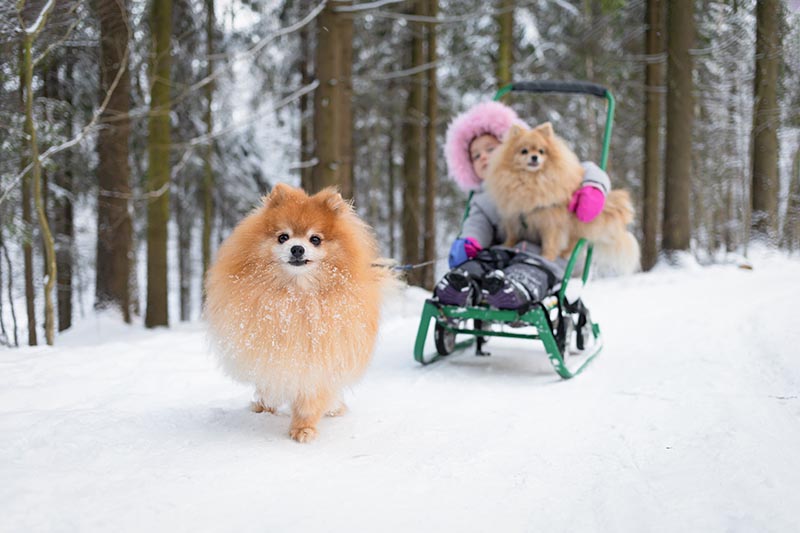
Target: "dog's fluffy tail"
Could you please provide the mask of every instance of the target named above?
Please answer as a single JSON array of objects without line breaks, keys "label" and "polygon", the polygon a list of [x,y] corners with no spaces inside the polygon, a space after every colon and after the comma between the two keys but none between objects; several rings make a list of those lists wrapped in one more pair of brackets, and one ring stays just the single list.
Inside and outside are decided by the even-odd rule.
[{"label": "dog's fluffy tail", "polygon": [[626,226],[632,223],[634,218],[634,210],[630,195],[627,190],[613,190],[608,193],[602,214],[619,220]]},{"label": "dog's fluffy tail", "polygon": [[616,275],[629,275],[640,269],[640,249],[638,241],[633,234],[628,231],[616,234],[616,238],[594,243],[594,259],[592,269],[601,276]]}]

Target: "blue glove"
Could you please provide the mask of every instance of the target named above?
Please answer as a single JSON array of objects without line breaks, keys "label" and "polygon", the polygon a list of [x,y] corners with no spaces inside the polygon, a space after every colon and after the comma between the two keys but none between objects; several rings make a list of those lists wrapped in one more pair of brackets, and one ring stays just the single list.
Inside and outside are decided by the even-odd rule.
[{"label": "blue glove", "polygon": [[465,238],[460,238],[455,240],[451,247],[448,262],[451,269],[460,265],[470,259],[474,258],[482,248],[480,244],[472,237]]}]

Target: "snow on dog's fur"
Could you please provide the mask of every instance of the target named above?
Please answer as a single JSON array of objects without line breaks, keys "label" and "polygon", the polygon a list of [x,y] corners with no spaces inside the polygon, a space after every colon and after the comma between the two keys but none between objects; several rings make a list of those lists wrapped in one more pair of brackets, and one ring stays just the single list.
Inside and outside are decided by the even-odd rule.
[{"label": "snow on dog's fur", "polygon": [[205,311],[213,344],[225,370],[236,379],[256,385],[256,395],[253,410],[274,412],[281,404],[291,403],[292,417],[289,436],[304,443],[316,437],[316,425],[323,414],[340,414],[345,410],[340,391],[360,378],[370,361],[378,328],[382,287],[390,278],[387,269],[375,266],[378,248],[372,231],[333,188],[326,189],[313,196],[284,184],[278,184],[258,208],[242,220],[222,245],[206,279],[207,297]]},{"label": "snow on dog's fur", "polygon": [[625,227],[633,221],[634,212],[628,191],[614,190],[608,194],[603,211],[589,223],[583,223],[567,210],[571,195],[581,186],[584,171],[577,157],[554,132],[551,124],[548,122],[530,130],[514,125],[493,155],[488,169],[487,188],[497,206],[507,238],[504,245],[511,246],[524,239],[542,243],[542,255],[551,261],[560,256],[568,256],[578,239],[585,238],[594,243],[596,261],[600,270],[619,274],[632,273],[639,266],[639,246],[635,238]]}]

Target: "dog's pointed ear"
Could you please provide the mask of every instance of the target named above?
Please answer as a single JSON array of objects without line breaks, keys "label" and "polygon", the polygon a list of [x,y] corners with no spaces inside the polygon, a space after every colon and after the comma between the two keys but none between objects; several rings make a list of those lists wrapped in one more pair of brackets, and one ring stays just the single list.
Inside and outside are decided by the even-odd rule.
[{"label": "dog's pointed ear", "polygon": [[284,201],[292,191],[292,187],[283,183],[276,183],[273,187],[269,194],[262,198],[263,205],[267,207],[275,207]]},{"label": "dog's pointed ear", "polygon": [[345,200],[343,198],[336,187],[327,187],[314,196],[326,207],[335,212],[343,211],[349,208],[350,204]]},{"label": "dog's pointed ear", "polygon": [[554,136],[554,131],[551,122],[545,122],[534,129],[546,137],[550,137]]},{"label": "dog's pointed ear", "polygon": [[513,124],[506,134],[504,138],[506,140],[512,140],[520,136],[525,131],[523,127],[517,124]]}]

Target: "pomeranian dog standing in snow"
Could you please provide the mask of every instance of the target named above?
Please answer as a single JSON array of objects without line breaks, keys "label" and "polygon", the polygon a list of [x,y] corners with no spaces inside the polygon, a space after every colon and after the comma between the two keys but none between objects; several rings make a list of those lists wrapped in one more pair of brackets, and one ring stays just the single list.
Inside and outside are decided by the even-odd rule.
[{"label": "pomeranian dog standing in snow", "polygon": [[342,390],[360,378],[370,361],[376,338],[383,285],[391,278],[388,269],[376,266],[378,247],[372,232],[334,188],[328,188],[312,196],[299,189],[279,183],[263,200],[263,204],[241,221],[222,245],[207,275],[205,313],[212,341],[225,370],[238,380],[254,384],[256,389],[252,410],[273,412],[282,405],[290,403],[292,416],[289,434],[296,441],[307,442],[316,438],[318,421],[325,414],[336,416],[346,409],[341,396]]},{"label": "pomeranian dog standing in snow", "polygon": [[589,223],[582,222],[567,209],[572,194],[581,186],[584,170],[577,157],[554,132],[551,124],[548,122],[529,130],[517,125],[511,128],[491,158],[486,181],[488,191],[496,203],[506,235],[505,246],[513,246],[522,239],[542,243],[542,256],[550,260],[569,255],[579,238],[585,238],[594,243],[596,261],[601,270],[621,274],[633,273],[639,266],[639,244],[626,227],[633,221],[634,212],[628,191],[614,190],[609,192],[602,213]]}]

